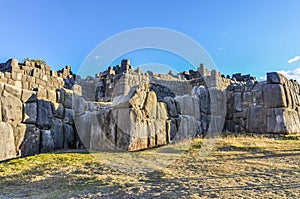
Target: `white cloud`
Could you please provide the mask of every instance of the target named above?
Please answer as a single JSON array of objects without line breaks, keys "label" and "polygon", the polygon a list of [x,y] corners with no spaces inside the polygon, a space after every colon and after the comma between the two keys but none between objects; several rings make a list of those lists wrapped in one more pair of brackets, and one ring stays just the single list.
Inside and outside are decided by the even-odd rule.
[{"label": "white cloud", "polygon": [[93,58],[95,59],[96,59],[96,60],[101,58],[102,57],[97,55]]},{"label": "white cloud", "polygon": [[282,74],[289,79],[297,80],[300,84],[300,68],[297,68],[293,70],[284,70],[276,71]]},{"label": "white cloud", "polygon": [[296,57],[292,58],[289,60],[288,61],[289,64],[300,60],[300,56],[294,56]]}]

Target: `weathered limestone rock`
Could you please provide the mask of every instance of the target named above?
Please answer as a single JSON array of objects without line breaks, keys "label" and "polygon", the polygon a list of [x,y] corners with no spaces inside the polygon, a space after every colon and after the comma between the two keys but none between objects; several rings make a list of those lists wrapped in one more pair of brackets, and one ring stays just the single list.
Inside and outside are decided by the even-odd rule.
[{"label": "weathered limestone rock", "polygon": [[56,149],[62,149],[64,145],[63,141],[64,137],[63,130],[63,124],[61,120],[59,119],[54,118],[53,121],[53,125],[50,130],[51,132],[52,137],[53,139],[54,145],[53,149],[55,150]]},{"label": "weathered limestone rock", "polygon": [[168,119],[167,104],[163,102],[158,102],[157,105],[157,109],[156,113],[157,111],[157,117],[156,115],[157,120],[166,120]]},{"label": "weathered limestone rock", "polygon": [[64,114],[63,122],[71,125],[73,124],[74,116],[74,110],[70,109],[67,109],[66,107]]},{"label": "weathered limestone rock", "polygon": [[42,129],[50,129],[52,125],[52,121],[53,117],[51,103],[48,101],[42,100],[38,100],[37,106],[38,104],[37,119],[37,125]]},{"label": "weathered limestone rock", "polygon": [[180,124],[179,124],[177,136],[176,135],[175,140],[179,140],[195,138],[199,130],[200,127],[201,129],[201,122],[196,120],[193,116],[187,115],[180,115]]},{"label": "weathered limestone rock", "polygon": [[183,115],[188,115],[193,116],[196,120],[200,120],[200,103],[198,98],[197,97],[193,97],[189,95],[186,95],[182,96],[176,96],[175,99],[177,107],[178,114],[179,113]]},{"label": "weathered limestone rock", "polygon": [[65,111],[63,104],[61,103],[53,103],[53,107],[52,105],[53,111],[52,109],[53,113],[53,116],[58,118],[62,119],[64,115],[64,109]]},{"label": "weathered limestone rock", "polygon": [[94,150],[108,151],[112,151],[116,150],[115,143],[117,135],[115,120],[116,119],[112,116],[112,112],[109,110],[104,110],[102,111],[101,111],[96,114],[97,120],[97,122],[92,126],[91,127],[91,148]]},{"label": "weathered limestone rock", "polygon": [[23,108],[22,103],[18,98],[12,95],[5,91],[4,90],[3,95],[1,98],[2,106],[2,115],[3,121],[8,122],[20,123],[22,121],[23,117],[22,112]]},{"label": "weathered limestone rock", "polygon": [[96,114],[95,112],[86,112],[86,113],[75,118],[74,122],[77,130],[78,135],[83,145],[88,149],[92,149],[91,146],[91,141],[92,127],[94,130],[93,126],[97,126],[99,123],[97,119]]},{"label": "weathered limestone rock", "polygon": [[200,112],[203,113],[210,114],[211,110],[209,109],[211,108],[210,105],[211,105],[210,100],[210,95],[208,89],[205,88],[200,86],[195,86],[192,91],[192,96],[197,97],[199,98],[200,108]]},{"label": "weathered limestone rock", "polygon": [[0,143],[0,161],[16,157],[17,154],[16,153],[14,137],[14,134],[12,126],[9,124],[4,122],[0,122],[0,138],[1,136]]},{"label": "weathered limestone rock", "polygon": [[37,91],[37,98],[41,100],[47,100],[47,90],[43,88],[39,88],[34,90]]},{"label": "weathered limestone rock", "polygon": [[260,106],[254,106],[249,109],[249,116],[250,116],[248,120],[248,128],[247,128],[249,132],[257,133],[261,133],[266,132],[266,113],[264,107]]},{"label": "weathered limestone rock", "polygon": [[286,77],[285,78],[282,74],[275,72],[270,72],[272,73],[267,73],[267,83],[272,84],[279,84],[283,85],[288,81]]},{"label": "weathered limestone rock", "polygon": [[21,146],[21,156],[24,157],[26,156],[38,154],[40,151],[39,149],[40,145],[40,129],[39,129],[34,125],[27,124],[26,127],[25,137],[23,142]]},{"label": "weathered limestone rock", "polygon": [[74,131],[72,126],[68,124],[63,124],[64,138],[64,149],[74,148],[75,146],[75,136]]},{"label": "weathered limestone rock", "polygon": [[21,89],[11,85],[7,84],[5,84],[5,86],[4,90],[11,94],[12,95],[19,99],[21,99],[21,95],[22,91]]},{"label": "weathered limestone rock", "polygon": [[167,108],[169,116],[172,117],[177,117],[178,115],[176,105],[175,99],[171,97],[165,97],[163,101],[167,104]]},{"label": "weathered limestone rock", "polygon": [[52,90],[47,90],[47,99],[53,103],[55,103],[57,101],[56,96],[56,92]]},{"label": "weathered limestone rock", "polygon": [[41,130],[41,148],[40,152],[43,153],[45,153],[53,151],[54,147],[54,142],[52,137],[51,132],[50,130]]},{"label": "weathered limestone rock", "polygon": [[157,99],[156,95],[154,91],[150,91],[147,96],[147,98],[145,102],[145,113],[147,118],[152,119],[156,119],[156,111],[157,103]]},{"label": "weathered limestone rock", "polygon": [[26,125],[21,123],[17,124],[16,124],[12,126],[13,128],[15,144],[15,149],[17,153],[17,156],[20,156],[21,155],[21,151],[20,148],[23,141],[24,141],[26,129]]},{"label": "weathered limestone rock", "polygon": [[73,109],[76,115],[78,116],[84,114],[88,107],[88,105],[86,101],[85,101],[83,97],[75,97],[73,101],[74,101],[74,104]]},{"label": "weathered limestone rock", "polygon": [[65,90],[64,95],[64,103],[65,107],[70,109],[72,108],[73,96],[73,91],[68,89],[63,89]]},{"label": "weathered limestone rock", "polygon": [[237,111],[242,111],[242,102],[241,93],[234,93],[234,107],[235,105],[234,109]]},{"label": "weathered limestone rock", "polygon": [[23,88],[22,93],[21,99],[23,103],[30,102],[36,102],[37,99],[36,92],[27,90],[25,88],[24,90]]},{"label": "weathered limestone rock", "polygon": [[24,115],[23,122],[29,124],[35,124],[37,119],[37,104],[36,102],[32,102],[30,103],[24,103]]},{"label": "weathered limestone rock", "polygon": [[287,107],[287,104],[285,92],[283,86],[279,84],[266,84],[264,87],[263,91],[264,101],[265,108],[274,108]]},{"label": "weathered limestone rock", "polygon": [[82,87],[80,85],[76,84],[74,84],[72,88],[72,89],[74,93],[74,95],[78,96],[82,96]]}]

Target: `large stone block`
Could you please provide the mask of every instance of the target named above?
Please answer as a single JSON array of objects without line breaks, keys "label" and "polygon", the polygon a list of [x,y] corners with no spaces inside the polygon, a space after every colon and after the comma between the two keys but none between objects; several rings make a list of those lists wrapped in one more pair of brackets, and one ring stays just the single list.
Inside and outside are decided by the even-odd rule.
[{"label": "large stone block", "polygon": [[22,89],[16,87],[8,84],[5,84],[5,88],[4,90],[6,91],[10,94],[14,96],[19,99],[21,99],[21,97]]},{"label": "large stone block", "polygon": [[157,112],[156,110],[157,114],[157,120],[166,120],[168,119],[167,104],[163,102],[158,102],[157,105]]},{"label": "large stone block", "polygon": [[23,117],[23,108],[22,103],[19,98],[16,97],[4,91],[3,94],[2,98],[1,96],[2,108],[2,115],[3,121],[8,122],[20,123],[22,121]]},{"label": "large stone block", "polygon": [[33,125],[28,124],[26,127],[25,137],[23,142],[21,146],[21,156],[24,157],[26,156],[38,154],[40,151],[40,129]]},{"label": "large stone block", "polygon": [[[74,121],[77,132],[78,135],[83,145],[88,149],[92,149],[91,146],[91,134],[92,126],[99,126],[99,123],[97,119],[96,114],[95,112],[86,112],[86,113],[77,117],[76,116]],[[93,129],[95,129],[94,127]]]},{"label": "large stone block", "polygon": [[224,124],[224,120],[226,115],[226,92],[215,88],[210,88],[208,89],[210,100],[210,111],[211,115],[216,116],[221,116],[224,118],[221,122],[220,120],[221,124],[223,122]]},{"label": "large stone block", "polygon": [[241,93],[234,93],[234,107],[235,111],[240,111],[238,112],[242,111],[242,100]]},{"label": "large stone block", "polygon": [[88,105],[86,101],[85,101],[83,97],[75,97],[74,101],[73,99],[74,103],[73,110],[74,110],[76,115],[79,116],[85,113],[86,109],[87,111]]},{"label": "large stone block", "polygon": [[267,110],[267,132],[269,133],[288,134],[296,134],[300,132],[300,128],[299,117],[297,111],[291,109],[281,108],[273,108]]},{"label": "large stone block", "polygon": [[63,89],[65,90],[64,95],[64,104],[66,108],[70,108],[71,110],[73,103],[72,105],[73,101],[73,91],[68,89]]},{"label": "large stone block", "polygon": [[74,120],[74,110],[70,109],[68,109],[66,108],[64,112],[64,115],[63,122],[68,124],[72,125]]},{"label": "large stone block", "polygon": [[52,137],[51,132],[50,130],[41,130],[41,148],[40,152],[43,153],[45,153],[53,151],[54,147],[54,142]]},{"label": "large stone block", "polygon": [[56,91],[51,90],[47,90],[47,99],[53,103],[55,103],[57,100],[56,95]]},{"label": "large stone block", "polygon": [[24,103],[24,115],[23,122],[29,124],[34,124],[36,123],[37,115],[37,104],[36,102],[33,102],[29,103]]},{"label": "large stone block", "polygon": [[281,74],[277,72],[269,72],[271,73],[267,73],[267,82],[270,84],[279,84],[283,85],[289,80],[286,77]]},{"label": "large stone block", "polygon": [[53,116],[58,118],[62,119],[64,115],[64,109],[65,111],[63,104],[61,103],[53,103],[52,106],[53,104],[52,108],[53,108],[52,112],[53,110]]},{"label": "large stone block", "polygon": [[187,94],[188,95],[180,96],[176,96],[175,99],[176,102],[177,112],[183,115],[188,115],[193,116],[196,120],[200,120],[200,103],[198,98],[197,97],[193,97]]},{"label": "large stone block", "polygon": [[199,128],[201,128],[201,124],[199,120],[198,122],[193,116],[185,115],[180,115],[180,123],[178,128],[178,132],[174,140],[180,140],[194,138],[198,133]]},{"label": "large stone block", "polygon": [[145,102],[145,108],[144,106],[146,117],[150,119],[156,119],[157,99],[156,95],[154,91],[150,91],[147,96],[147,98]]},{"label": "large stone block", "polygon": [[38,104],[37,119],[37,126],[42,129],[50,129],[52,125],[52,122],[53,116],[51,103],[49,101],[39,100],[38,101],[37,106]]},{"label": "large stone block", "polygon": [[76,148],[75,147],[75,135],[74,130],[72,126],[68,124],[63,124],[64,138],[64,149]]},{"label": "large stone block", "polygon": [[263,106],[254,106],[249,108],[248,121],[247,128],[248,132],[255,133],[262,133],[266,132],[266,112]]},{"label": "large stone block", "polygon": [[64,139],[63,128],[63,124],[61,120],[59,119],[54,118],[53,121],[53,125],[50,129],[54,144],[54,149],[62,149],[64,145],[63,144]]},{"label": "large stone block", "polygon": [[169,116],[172,117],[177,117],[178,115],[176,106],[176,102],[175,102],[174,98],[170,97],[165,97],[163,101],[167,104],[167,108]]},{"label": "large stone block", "polygon": [[21,99],[23,103],[30,102],[36,102],[37,98],[36,92],[35,91],[31,91],[24,89],[23,88],[22,93]]},{"label": "large stone block", "polygon": [[266,84],[264,87],[263,91],[264,101],[264,107],[267,108],[274,108],[287,107],[286,95],[283,86],[279,84]]},{"label": "large stone block", "polygon": [[7,123],[1,122],[0,123],[0,138],[1,136],[0,143],[0,161],[16,157],[17,153],[16,152],[15,146],[14,135],[13,129],[11,125]]}]

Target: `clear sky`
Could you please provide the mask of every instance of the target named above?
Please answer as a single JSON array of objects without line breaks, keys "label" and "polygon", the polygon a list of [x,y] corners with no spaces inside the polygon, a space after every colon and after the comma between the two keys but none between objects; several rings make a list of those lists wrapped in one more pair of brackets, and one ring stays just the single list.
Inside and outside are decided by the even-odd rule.
[{"label": "clear sky", "polygon": [[[146,27],[159,27],[172,29],[187,35],[195,40],[205,48],[212,58],[221,72],[225,74],[230,74],[238,72],[250,73],[258,77],[264,76],[265,72],[281,70],[284,74],[297,76],[300,71],[300,60],[300,34],[300,0],[206,0],[181,0],[153,0],[149,1],[133,0],[53,0],[0,0],[0,22],[1,26],[0,41],[0,62],[4,62],[13,56],[21,61],[26,57],[44,59],[53,69],[59,69],[68,64],[72,66],[75,73],[91,50],[106,39],[113,35],[130,29]],[[132,63],[141,63],[141,58],[146,63],[154,60],[145,60],[147,56],[143,58],[139,55],[134,60],[134,56],[130,56]]]}]

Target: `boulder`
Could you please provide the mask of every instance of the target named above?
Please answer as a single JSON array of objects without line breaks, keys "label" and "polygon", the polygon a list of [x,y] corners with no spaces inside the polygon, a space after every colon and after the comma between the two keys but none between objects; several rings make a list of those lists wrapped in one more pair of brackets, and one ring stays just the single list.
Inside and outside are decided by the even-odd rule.
[{"label": "boulder", "polygon": [[12,126],[9,124],[4,122],[0,122],[0,138],[1,136],[0,143],[0,161],[13,158],[17,156],[15,145],[14,134]]}]

